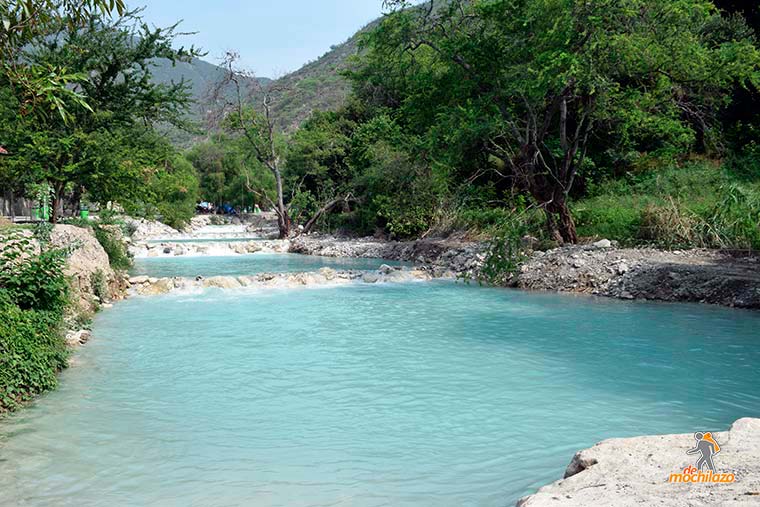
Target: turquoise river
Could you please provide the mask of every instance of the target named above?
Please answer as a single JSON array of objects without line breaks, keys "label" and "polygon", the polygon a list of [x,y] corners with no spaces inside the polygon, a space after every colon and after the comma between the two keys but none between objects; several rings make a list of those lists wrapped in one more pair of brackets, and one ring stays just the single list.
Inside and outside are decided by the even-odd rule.
[{"label": "turquoise river", "polygon": [[[487,288],[437,281],[374,285],[360,284],[332,288],[208,290],[128,299],[96,315],[93,340],[75,354],[73,367],[63,373],[60,387],[0,424],[0,506],[353,506],[511,506],[520,497],[560,477],[574,452],[607,437],[725,429],[737,418],[760,415],[760,314],[708,306],[633,302]],[[161,265],[159,259],[137,265],[139,272],[209,274],[208,258],[190,258]],[[304,258],[305,266],[320,267],[325,260]],[[350,267],[369,267],[361,262],[345,261]]]}]

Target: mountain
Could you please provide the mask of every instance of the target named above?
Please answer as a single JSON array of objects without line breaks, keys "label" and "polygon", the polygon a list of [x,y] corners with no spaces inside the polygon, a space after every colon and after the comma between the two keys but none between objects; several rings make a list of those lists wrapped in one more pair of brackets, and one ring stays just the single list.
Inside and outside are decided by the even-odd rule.
[{"label": "mountain", "polygon": [[[177,62],[173,64],[169,60],[161,59],[153,61],[155,65],[152,70],[153,80],[158,83],[180,82],[183,78],[191,85],[190,92],[195,104],[191,112],[191,117],[197,120],[201,119],[207,95],[211,87],[224,76],[224,70],[218,66],[194,57],[191,62]],[[272,80],[268,78],[256,78],[266,87]]]},{"label": "mountain", "polygon": [[279,127],[286,132],[295,130],[314,110],[335,110],[343,104],[350,91],[350,83],[339,74],[350,65],[350,57],[357,54],[359,50],[359,39],[362,33],[374,27],[380,21],[376,20],[368,24],[343,43],[334,46],[327,52],[316,60],[308,63],[299,69],[272,82],[273,88],[283,90],[272,94]]},{"label": "mountain", "polygon": [[[278,126],[282,131],[289,132],[294,130],[315,110],[335,110],[343,104],[350,91],[350,85],[339,73],[348,66],[350,57],[358,52],[358,41],[361,34],[376,25],[379,21],[375,20],[364,27],[345,42],[334,46],[327,52],[316,60],[308,63],[299,69],[274,81],[268,78],[257,78],[265,87],[272,86],[273,106]],[[160,83],[178,82],[183,78],[191,83],[191,95],[195,102],[190,115],[191,119],[199,122],[203,119],[206,100],[209,88],[220,79],[224,71],[218,66],[197,58],[189,62],[179,62],[173,65],[167,60],[156,60],[153,72],[153,80]],[[187,146],[193,142],[193,135],[172,131],[170,135],[173,141],[179,145]]]}]

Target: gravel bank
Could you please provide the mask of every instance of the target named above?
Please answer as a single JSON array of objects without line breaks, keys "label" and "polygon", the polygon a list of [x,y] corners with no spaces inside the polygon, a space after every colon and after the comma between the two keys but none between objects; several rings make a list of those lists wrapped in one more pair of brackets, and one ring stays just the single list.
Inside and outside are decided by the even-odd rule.
[{"label": "gravel bank", "polygon": [[652,249],[621,249],[613,247],[606,242],[600,242],[594,245],[565,247],[543,252],[535,252],[522,267],[514,283],[518,288],[586,293],[625,299],[647,299],[651,300],[701,302],[743,308],[760,309],[760,260],[756,257],[737,258],[721,252],[705,250],[674,251],[669,252]]}]

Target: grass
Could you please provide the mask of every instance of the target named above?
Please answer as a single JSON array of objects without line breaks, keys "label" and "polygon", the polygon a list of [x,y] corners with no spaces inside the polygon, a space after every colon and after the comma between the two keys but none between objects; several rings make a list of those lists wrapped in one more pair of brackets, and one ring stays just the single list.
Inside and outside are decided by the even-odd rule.
[{"label": "grass", "polygon": [[579,235],[585,237],[602,237],[619,241],[626,245],[650,244],[666,248],[708,247],[713,248],[760,249],[760,181],[746,178],[727,168],[708,162],[695,162],[679,167],[671,167],[604,183],[592,189],[592,195],[574,203],[573,210]]}]

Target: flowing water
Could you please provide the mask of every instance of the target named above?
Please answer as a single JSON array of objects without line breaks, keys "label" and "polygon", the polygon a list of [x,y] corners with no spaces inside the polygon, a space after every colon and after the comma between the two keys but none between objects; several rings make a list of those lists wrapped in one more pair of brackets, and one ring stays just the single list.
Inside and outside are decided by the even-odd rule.
[{"label": "flowing water", "polygon": [[255,237],[196,237],[190,238],[166,239],[155,239],[147,240],[146,243],[153,244],[159,244],[163,243],[174,244],[201,243],[229,243],[259,241],[267,241],[267,238]]},{"label": "flowing water", "polygon": [[340,258],[277,253],[256,253],[247,255],[209,256],[186,256],[141,258],[135,259],[131,273],[135,275],[147,275],[153,277],[193,277],[197,276],[248,275],[269,272],[290,272],[313,271],[327,266],[338,270],[375,270],[383,264],[400,266],[401,262],[369,258]]},{"label": "flowing water", "polygon": [[61,387],[0,425],[0,505],[57,506],[506,506],[543,484],[559,478],[574,452],[607,437],[724,429],[738,417],[760,416],[760,315],[706,306],[628,302],[463,286],[447,282],[415,283],[276,290],[208,290],[204,293],[132,298],[96,315],[95,338],[75,355],[76,366],[63,373]]}]

